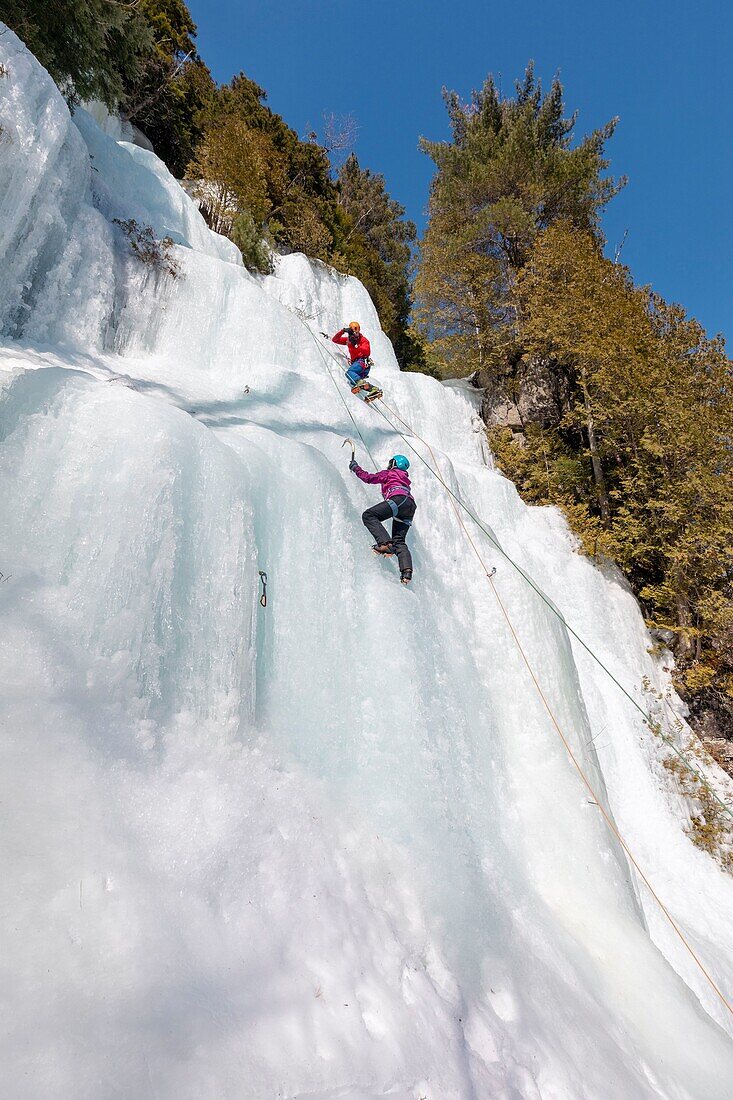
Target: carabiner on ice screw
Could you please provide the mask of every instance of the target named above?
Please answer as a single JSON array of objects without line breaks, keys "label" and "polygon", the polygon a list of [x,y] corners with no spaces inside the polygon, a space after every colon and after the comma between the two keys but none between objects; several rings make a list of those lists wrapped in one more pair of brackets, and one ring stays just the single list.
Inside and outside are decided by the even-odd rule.
[{"label": "carabiner on ice screw", "polygon": [[259,570],[259,575],[262,586],[262,592],[259,601],[262,607],[267,607],[267,592],[266,592],[268,580],[266,572]]}]

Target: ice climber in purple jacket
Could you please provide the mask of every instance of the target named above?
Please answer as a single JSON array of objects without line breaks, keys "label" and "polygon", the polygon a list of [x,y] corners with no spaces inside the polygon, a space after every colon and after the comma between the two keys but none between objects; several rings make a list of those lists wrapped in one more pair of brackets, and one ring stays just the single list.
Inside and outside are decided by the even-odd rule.
[{"label": "ice climber in purple jacket", "polygon": [[[408,474],[409,460],[403,455],[397,454],[390,459],[387,469],[371,474],[361,468],[352,456],[350,468],[360,480],[370,484],[380,484],[384,501],[364,511],[362,517],[363,523],[376,541],[373,547],[375,553],[387,555],[397,554],[402,584],[408,584],[412,578],[412,558],[405,541],[416,510],[416,504],[411,494],[411,486]],[[387,532],[382,521],[393,519],[391,538]]]}]

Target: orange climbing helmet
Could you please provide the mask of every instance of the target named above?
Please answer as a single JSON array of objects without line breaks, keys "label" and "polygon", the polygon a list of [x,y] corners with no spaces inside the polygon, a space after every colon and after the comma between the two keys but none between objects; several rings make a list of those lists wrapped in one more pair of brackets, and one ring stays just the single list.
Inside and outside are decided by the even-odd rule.
[{"label": "orange climbing helmet", "polygon": [[349,329],[360,333],[360,323],[357,321],[351,321],[348,325]]}]

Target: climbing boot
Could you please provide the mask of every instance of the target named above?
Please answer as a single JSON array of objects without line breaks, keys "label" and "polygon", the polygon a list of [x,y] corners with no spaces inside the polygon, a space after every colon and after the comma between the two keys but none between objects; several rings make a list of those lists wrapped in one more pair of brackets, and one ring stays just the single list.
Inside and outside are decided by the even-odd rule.
[{"label": "climbing boot", "polygon": [[405,569],[401,571],[401,584],[409,584],[412,579],[412,569]]},{"label": "climbing boot", "polygon": [[394,549],[392,543],[386,543],[384,544],[374,544],[372,548],[374,553],[386,556],[390,556],[394,554]]}]

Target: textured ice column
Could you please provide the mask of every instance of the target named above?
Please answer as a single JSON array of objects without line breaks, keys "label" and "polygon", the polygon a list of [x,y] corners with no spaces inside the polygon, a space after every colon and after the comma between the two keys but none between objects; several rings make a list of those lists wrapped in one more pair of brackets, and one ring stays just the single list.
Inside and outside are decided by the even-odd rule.
[{"label": "textured ice column", "polygon": [[3,541],[33,569],[42,568],[44,581],[59,593],[57,613],[75,642],[99,656],[100,670],[126,669],[117,689],[122,702],[135,700],[135,712],[165,723],[179,710],[226,727],[251,719],[254,712],[254,618],[257,557],[252,533],[252,515],[238,461],[200,425],[168,404],[149,400],[125,387],[95,382],[80,372],[52,369],[25,372],[15,379],[3,397],[0,478],[6,484]]},{"label": "textured ice column", "polygon": [[8,73],[0,82],[0,121],[2,125],[0,167],[0,263],[3,275],[0,281],[0,333],[49,342],[78,342],[94,346],[101,342],[112,302],[111,257],[111,229],[93,208],[90,199],[90,164],[88,151],[53,81],[8,29],[0,39],[0,55]]}]

